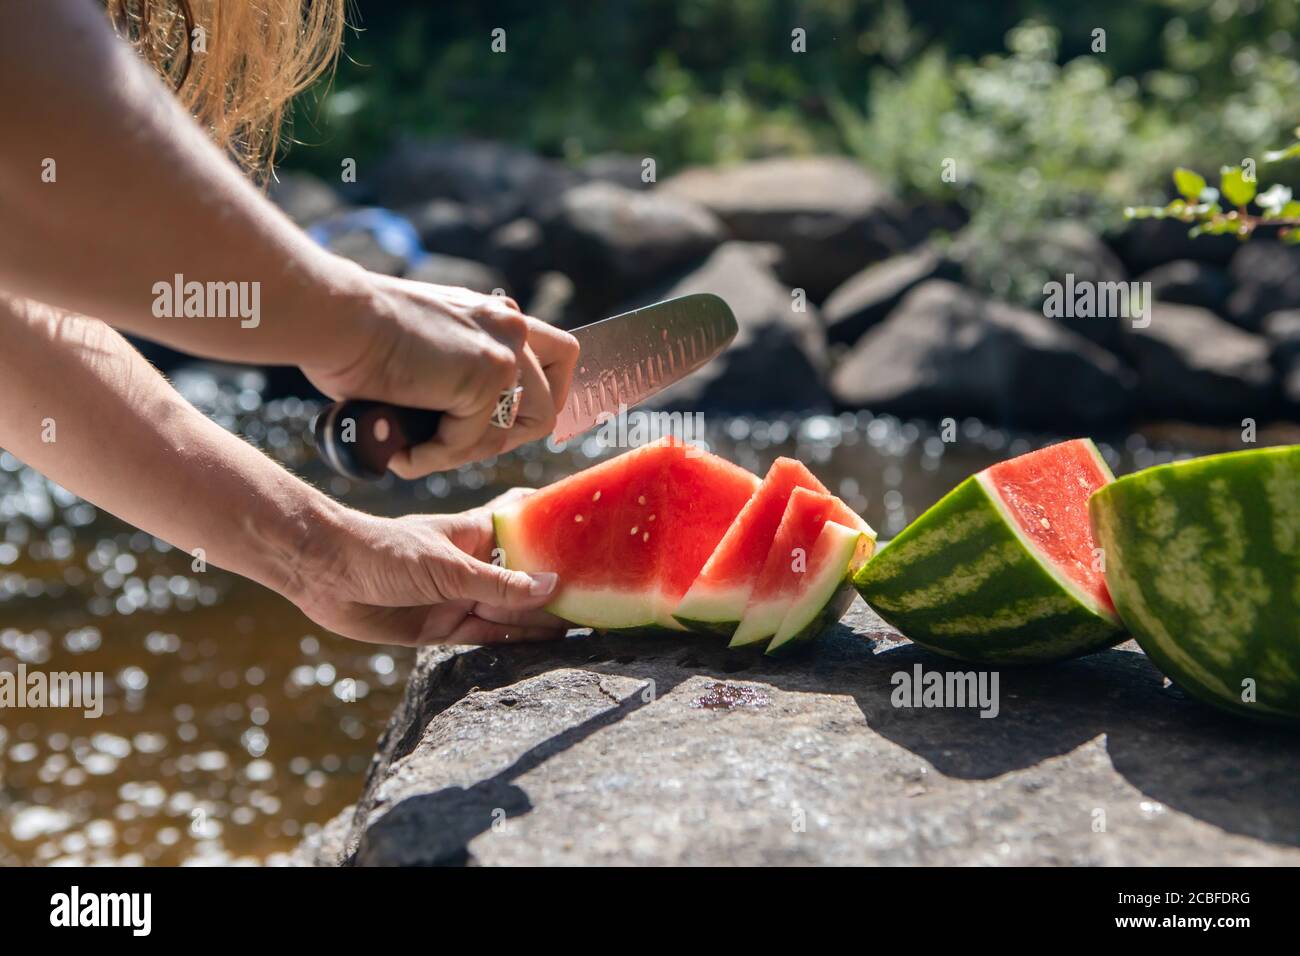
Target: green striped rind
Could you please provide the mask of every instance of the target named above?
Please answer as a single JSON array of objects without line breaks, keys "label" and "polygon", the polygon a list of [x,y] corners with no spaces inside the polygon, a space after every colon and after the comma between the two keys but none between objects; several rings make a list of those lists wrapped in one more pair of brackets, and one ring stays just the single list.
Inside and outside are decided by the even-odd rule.
[{"label": "green striped rind", "polygon": [[1110,646],[1124,638],[1118,620],[1055,574],[1021,536],[977,475],[966,479],[873,556],[852,579],[856,589],[878,614],[914,642],[940,654],[975,663],[1008,664],[1061,660]]},{"label": "green striped rind", "polygon": [[806,582],[804,590],[787,611],[776,634],[765,651],[769,655],[780,655],[813,640],[826,629],[839,621],[851,605],[856,595],[852,582],[852,574],[861,564],[875,540],[865,533],[828,522],[822,533],[826,535],[831,528],[837,535],[836,552],[819,578]]},{"label": "green striped rind", "polygon": [[[1164,673],[1196,698],[1240,714],[1273,719],[1300,720],[1300,445],[1230,453],[1158,466],[1123,478],[1095,492],[1089,503],[1094,532],[1105,554],[1107,584],[1121,616],[1143,649]],[[1256,702],[1243,701],[1243,681],[1254,680]]]},{"label": "green striped rind", "polygon": [[674,614],[673,618],[688,629],[695,632],[711,634],[731,638],[740,622],[735,620],[719,621],[700,620]]}]

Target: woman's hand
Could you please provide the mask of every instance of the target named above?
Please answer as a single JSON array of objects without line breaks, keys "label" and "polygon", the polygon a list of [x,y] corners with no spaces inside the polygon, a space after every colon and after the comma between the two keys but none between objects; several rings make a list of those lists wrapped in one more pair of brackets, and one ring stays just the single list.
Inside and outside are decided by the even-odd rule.
[{"label": "woman's hand", "polygon": [[412,515],[394,519],[375,517],[348,510],[341,511],[331,530],[313,534],[298,574],[286,594],[315,622],[332,631],[360,641],[391,644],[477,644],[554,639],[564,636],[566,624],[540,608],[550,600],[558,579],[551,573],[531,575],[491,564],[493,542],[492,511],[528,491],[516,489],[479,508],[452,515]]},{"label": "woman's hand", "polygon": [[[440,410],[444,413],[436,436],[429,442],[395,455],[388,465],[400,477],[411,478],[489,457],[549,434],[566,399],[579,351],[577,340],[567,333],[523,314],[513,298],[365,273],[362,296],[343,300],[358,334],[340,337],[329,359],[302,366],[311,381],[330,397],[372,399],[405,406]],[[520,385],[524,388],[514,428],[506,430],[488,424],[502,392]]]}]

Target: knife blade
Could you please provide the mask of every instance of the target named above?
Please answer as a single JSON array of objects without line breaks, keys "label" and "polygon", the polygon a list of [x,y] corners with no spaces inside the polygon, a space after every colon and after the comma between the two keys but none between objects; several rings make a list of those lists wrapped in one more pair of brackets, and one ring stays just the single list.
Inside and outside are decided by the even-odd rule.
[{"label": "knife blade", "polygon": [[[585,325],[571,332],[580,343],[580,354],[567,401],[557,417],[552,439],[561,443],[591,428],[606,417],[620,414],[695,371],[717,355],[734,339],[738,329],[734,315],[722,298],[705,292],[678,297]],[[401,407],[367,400],[345,400],[323,409],[313,424],[317,447],[324,460],[338,473],[353,479],[373,480],[383,476],[394,453],[429,440],[436,434],[441,415],[439,411]]]}]

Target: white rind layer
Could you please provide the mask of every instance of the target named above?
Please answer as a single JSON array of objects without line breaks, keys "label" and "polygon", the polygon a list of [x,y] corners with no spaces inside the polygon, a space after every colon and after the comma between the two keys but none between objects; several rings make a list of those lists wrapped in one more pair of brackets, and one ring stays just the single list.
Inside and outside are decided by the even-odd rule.
[{"label": "white rind layer", "polygon": [[780,599],[771,599],[748,606],[728,646],[733,647],[746,646],[770,639],[779,628],[788,603]]},{"label": "white rind layer", "polygon": [[712,588],[697,581],[673,611],[673,615],[681,619],[709,623],[735,623],[741,619],[752,590],[752,582],[725,589]]},{"label": "white rind layer", "polygon": [[812,562],[818,568],[804,583],[799,594],[786,611],[768,649],[769,653],[787,643],[809,626],[832,600],[854,570],[855,560],[867,537],[864,532],[828,521],[824,526],[812,551]]}]

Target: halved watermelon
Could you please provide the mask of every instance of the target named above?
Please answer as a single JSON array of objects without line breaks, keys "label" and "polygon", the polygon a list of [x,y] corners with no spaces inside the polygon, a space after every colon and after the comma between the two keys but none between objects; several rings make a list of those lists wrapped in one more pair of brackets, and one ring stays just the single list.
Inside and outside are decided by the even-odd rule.
[{"label": "halved watermelon", "polygon": [[1079,439],[1050,446],[992,466],[963,482],[899,534],[855,575],[854,584],[867,602],[887,621],[919,645],[949,656],[980,663],[1032,662],[1063,659],[1117,643],[1124,635],[1103,578],[1104,566],[1089,523],[1087,501],[1093,491],[1115,480],[1091,440]]},{"label": "halved watermelon", "polygon": [[1096,492],[1089,501],[1094,530],[1107,556],[1106,579],[1120,614],[1139,644],[1162,671],[1193,696],[1233,712],[1259,718],[1300,722],[1300,445],[1239,451],[1157,466],[1126,476]]},{"label": "halved watermelon", "polygon": [[777,531],[792,491],[798,487],[828,494],[827,488],[800,462],[782,456],[772,464],[757,491],[740,512],[673,613],[677,620],[691,629],[730,635],[736,630]]},{"label": "halved watermelon", "polygon": [[869,556],[874,545],[874,537],[856,527],[847,527],[834,521],[826,521],[809,556],[802,587],[788,608],[775,635],[769,644],[766,653],[773,654],[813,639],[828,626],[838,621],[848,609],[856,595],[851,583],[852,574]]},{"label": "halved watermelon", "polygon": [[758,484],[758,479],[743,469],[670,438],[628,452],[544,488],[499,510],[494,516],[496,535],[508,567],[531,572],[552,571],[560,575],[556,595],[547,610],[574,624],[604,630],[655,627],[684,630],[671,613]]},{"label": "halved watermelon", "polygon": [[766,641],[776,635],[786,614],[805,584],[810,557],[826,522],[833,521],[856,528],[874,540],[874,533],[859,516],[832,495],[797,487],[791,493],[781,520],[740,622],[728,646],[739,647]]}]

